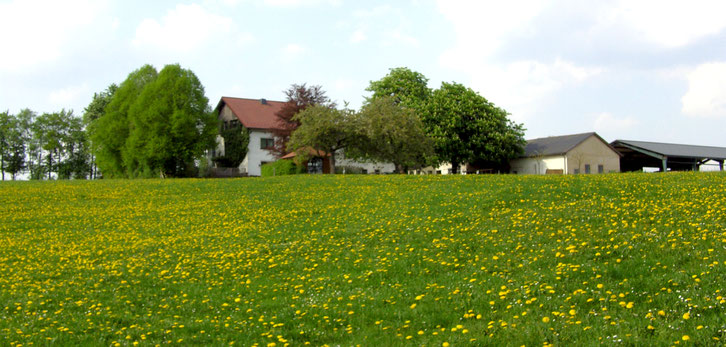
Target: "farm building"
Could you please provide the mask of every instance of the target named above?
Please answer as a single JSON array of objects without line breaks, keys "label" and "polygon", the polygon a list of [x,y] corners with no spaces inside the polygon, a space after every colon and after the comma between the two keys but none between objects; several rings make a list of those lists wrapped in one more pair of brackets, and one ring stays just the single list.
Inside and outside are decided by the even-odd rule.
[{"label": "farm building", "polygon": [[661,171],[666,171],[670,170],[675,171],[698,171],[700,167],[710,161],[714,161],[718,163],[720,171],[723,171],[724,160],[726,160],[726,148],[722,147],[701,146],[625,140],[616,140],[610,144],[622,154],[621,163],[621,167],[622,171],[643,171],[644,168],[657,168]]},{"label": "farm building", "polygon": [[621,155],[609,144],[594,132],[587,133],[540,138],[527,141],[524,155],[520,158],[510,161],[510,172],[520,174],[557,174],[600,173],[619,172]]}]

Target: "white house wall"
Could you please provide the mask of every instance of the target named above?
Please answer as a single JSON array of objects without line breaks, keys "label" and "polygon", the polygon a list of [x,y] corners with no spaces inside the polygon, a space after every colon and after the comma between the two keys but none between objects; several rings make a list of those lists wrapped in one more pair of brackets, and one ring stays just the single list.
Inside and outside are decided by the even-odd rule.
[{"label": "white house wall", "polygon": [[261,141],[263,138],[274,139],[274,135],[270,132],[256,129],[249,129],[249,136],[250,138],[248,146],[248,151],[247,155],[240,166],[240,170],[242,173],[246,173],[250,176],[261,176],[261,165],[264,163],[273,162],[277,160],[268,150],[261,148]]}]

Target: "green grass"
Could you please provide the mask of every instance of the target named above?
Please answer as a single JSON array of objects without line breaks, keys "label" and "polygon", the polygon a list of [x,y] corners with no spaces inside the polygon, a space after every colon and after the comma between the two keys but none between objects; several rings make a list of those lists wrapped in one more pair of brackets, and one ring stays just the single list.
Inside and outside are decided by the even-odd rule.
[{"label": "green grass", "polygon": [[719,173],[672,173],[564,176],[298,176],[212,180],[129,180],[45,182],[2,182],[0,194],[0,345],[56,344],[123,345],[141,344],[266,345],[445,345],[591,345],[623,343],[627,345],[723,344],[726,338],[726,175]]}]

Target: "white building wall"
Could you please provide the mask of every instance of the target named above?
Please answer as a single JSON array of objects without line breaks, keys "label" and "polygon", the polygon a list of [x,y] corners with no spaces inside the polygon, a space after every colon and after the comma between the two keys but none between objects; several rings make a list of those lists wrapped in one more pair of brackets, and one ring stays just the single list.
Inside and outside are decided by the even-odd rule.
[{"label": "white building wall", "polygon": [[343,167],[343,166],[359,168],[365,170],[369,174],[373,174],[377,172],[382,174],[395,172],[395,165],[391,163],[383,163],[363,162],[359,162],[351,159],[345,158],[344,151],[336,151],[336,167]]},{"label": "white building wall", "polygon": [[239,167],[241,173],[246,173],[250,176],[261,176],[261,165],[264,163],[273,162],[277,160],[269,151],[261,147],[262,141],[263,138],[274,139],[273,133],[267,131],[255,129],[249,129],[249,136],[250,138],[248,146],[248,151],[247,155]]},{"label": "white building wall", "polygon": [[519,174],[545,174],[549,170],[562,170],[563,173],[567,172],[566,167],[565,156],[547,156],[549,157],[529,158],[523,158],[515,159],[510,162],[511,172]]}]

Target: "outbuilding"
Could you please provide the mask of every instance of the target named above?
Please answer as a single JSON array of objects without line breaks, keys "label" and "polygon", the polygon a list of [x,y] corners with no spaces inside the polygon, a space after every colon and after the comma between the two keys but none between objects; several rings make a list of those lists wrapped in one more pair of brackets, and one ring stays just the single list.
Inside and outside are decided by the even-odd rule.
[{"label": "outbuilding", "polygon": [[621,161],[621,167],[623,171],[643,171],[644,168],[657,168],[661,171],[699,171],[701,166],[712,160],[718,163],[720,170],[723,171],[724,161],[726,158],[726,148],[722,147],[718,147],[639,141],[623,140],[616,140],[610,144],[623,155]]},{"label": "outbuilding", "polygon": [[520,174],[580,174],[619,172],[621,155],[609,144],[594,132],[548,137],[528,140],[525,149],[523,157],[510,161],[510,172]]}]

